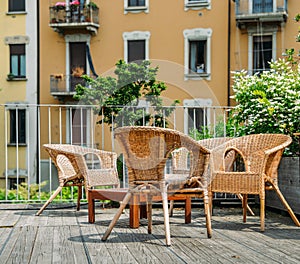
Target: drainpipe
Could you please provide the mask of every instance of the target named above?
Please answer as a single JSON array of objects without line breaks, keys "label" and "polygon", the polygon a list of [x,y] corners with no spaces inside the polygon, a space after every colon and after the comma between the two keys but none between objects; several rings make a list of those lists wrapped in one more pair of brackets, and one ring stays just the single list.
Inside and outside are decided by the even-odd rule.
[{"label": "drainpipe", "polygon": [[[230,106],[230,79],[231,74],[230,67],[231,62],[230,58],[231,54],[230,52],[231,48],[231,43],[230,39],[231,35],[231,0],[228,0],[228,44],[227,42],[228,48],[227,54],[228,58],[228,68],[227,85],[227,106]],[[235,0],[232,1],[235,2]]]},{"label": "drainpipe", "polygon": [[[36,63],[37,67],[36,78],[36,92],[37,96],[36,101],[37,105],[36,112],[38,118],[39,114],[40,96],[40,1],[38,0],[36,2],[36,9],[37,29],[37,33],[36,39],[37,43],[36,44],[37,49],[36,52]],[[39,184],[40,168],[40,143],[39,132],[40,134],[39,127],[39,119],[37,118],[36,120],[36,131],[37,135],[36,152],[36,162],[37,160],[36,167],[36,183]]]}]

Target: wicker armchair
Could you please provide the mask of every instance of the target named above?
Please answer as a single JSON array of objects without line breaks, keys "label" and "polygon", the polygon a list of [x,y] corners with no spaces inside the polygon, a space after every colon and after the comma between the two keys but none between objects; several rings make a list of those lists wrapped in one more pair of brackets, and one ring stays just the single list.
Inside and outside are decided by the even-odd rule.
[{"label": "wicker armchair", "polygon": [[[183,148],[180,148],[175,150],[171,153],[172,159],[172,169],[173,173],[180,174],[187,174],[189,170],[188,159],[188,155],[189,153],[187,149]],[[201,144],[201,145],[210,150],[212,150],[217,147],[232,139],[233,138],[227,137],[219,137],[217,138],[210,138],[197,141]],[[233,169],[233,165],[235,160],[235,156],[233,151],[227,153],[225,160],[226,171],[229,171]],[[171,217],[173,213],[173,211],[174,201],[171,201],[169,211]],[[246,205],[248,212],[252,215],[254,215],[254,213],[248,204]],[[237,193],[236,195],[242,202],[243,204],[243,197],[241,194]],[[212,211],[212,199],[210,202],[211,206],[210,205]],[[210,191],[215,192],[214,188]],[[212,198],[212,194],[210,197]]]},{"label": "wicker armchair", "polygon": [[[57,169],[58,173],[59,186],[51,196],[36,214],[36,215],[40,215],[43,211],[61,191],[63,187],[72,186],[78,186],[78,191],[77,210],[80,210],[80,200],[82,197],[82,187],[84,186],[87,193],[87,198],[92,196],[87,192],[95,187],[100,186],[119,187],[119,181],[116,166],[116,161],[117,157],[116,153],[84,147],[66,144],[45,144],[44,147],[51,158]],[[103,196],[112,200],[116,197],[116,200],[122,200],[127,191],[125,189],[120,195],[120,189],[118,188],[119,192],[112,192],[111,189],[99,189],[98,193]],[[93,204],[89,203],[89,211],[94,210]],[[93,215],[89,212],[89,218]],[[91,223],[94,220],[89,219]]]},{"label": "wicker armchair", "polygon": [[[103,242],[107,239],[125,207],[134,196],[139,196],[142,192],[146,197],[147,205],[148,233],[152,232],[152,210],[151,197],[157,195],[161,195],[163,206],[166,243],[169,247],[171,243],[168,209],[168,195],[197,195],[204,198],[204,204],[206,220],[207,234],[211,238],[211,226],[208,193],[209,178],[208,165],[210,152],[194,140],[180,132],[174,130],[154,127],[144,127],[134,126],[132,127],[123,127],[115,129],[115,137],[118,141],[123,149],[126,165],[128,169],[129,184],[129,188],[128,192],[120,206],[120,207],[102,238]],[[181,175],[166,178],[165,175],[165,164],[171,152],[180,147],[185,147],[190,151],[192,156],[190,173],[185,178]]]},{"label": "wicker armchair", "polygon": [[[298,220],[280,191],[278,186],[277,171],[284,149],[291,143],[291,139],[289,136],[281,134],[256,134],[235,138],[230,140],[212,151],[211,157],[212,171],[212,181],[211,188],[214,192],[231,193],[239,193],[243,195],[243,221],[246,222],[247,202],[247,194],[258,194],[260,198],[260,228],[263,232],[265,228],[264,220],[265,218],[265,191],[270,190],[275,190],[284,205],[287,209],[291,217],[297,226],[300,225]],[[242,171],[228,171],[226,168],[226,154],[233,151],[242,161],[244,168]]]}]

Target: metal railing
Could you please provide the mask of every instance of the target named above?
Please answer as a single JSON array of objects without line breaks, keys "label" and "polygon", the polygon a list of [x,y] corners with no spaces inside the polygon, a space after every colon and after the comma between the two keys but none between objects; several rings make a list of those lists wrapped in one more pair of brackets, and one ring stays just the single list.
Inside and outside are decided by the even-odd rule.
[{"label": "metal railing", "polygon": [[90,6],[70,5],[68,9],[65,5],[53,5],[55,6],[50,6],[49,11],[50,9],[50,19],[49,23],[52,24],[73,23],[86,23],[99,24],[99,9],[95,7]]},{"label": "metal railing", "polygon": [[[43,144],[52,143],[66,143],[92,147],[112,151],[116,151],[113,136],[114,128],[110,129],[107,125],[99,122],[103,117],[103,111],[96,115],[94,106],[78,105],[31,105],[17,103],[19,104],[10,104],[0,105],[0,132],[1,136],[0,145],[0,201],[40,201],[45,200],[47,195],[56,189],[58,185],[57,172],[48,155],[43,148]],[[226,122],[230,109],[226,107],[193,107],[174,106],[170,116],[163,116],[165,126],[187,133],[196,137],[199,130],[206,137],[226,136]],[[150,114],[155,114],[156,108],[145,105],[137,107],[129,106],[123,107],[121,112],[112,119],[113,128],[117,125],[134,125],[138,124],[147,125],[146,116]],[[125,123],[126,111],[139,111],[141,115],[137,121],[131,120]],[[74,189],[70,189],[68,194],[61,194],[60,199],[74,199]],[[120,176],[122,184],[126,186],[126,173]]]},{"label": "metal railing", "polygon": [[254,0],[236,0],[235,3],[235,7],[236,15],[246,15],[262,13],[278,13],[287,12],[287,1],[285,0],[258,0],[260,1]]},{"label": "metal railing", "polygon": [[70,95],[75,94],[75,88],[77,84],[85,85],[85,80],[80,77],[78,77],[71,75],[57,74],[55,75],[50,75],[50,91],[52,95]]}]

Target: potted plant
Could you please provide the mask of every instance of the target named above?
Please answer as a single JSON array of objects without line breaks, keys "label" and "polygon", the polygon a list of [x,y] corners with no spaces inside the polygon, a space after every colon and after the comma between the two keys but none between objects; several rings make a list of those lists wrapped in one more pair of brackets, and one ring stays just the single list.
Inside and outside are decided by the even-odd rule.
[{"label": "potted plant", "polygon": [[89,2],[89,4],[87,4],[87,7],[93,9],[94,10],[98,9],[98,8],[97,4],[93,2]]},{"label": "potted plant", "polygon": [[15,78],[14,74],[10,73],[8,74],[7,75],[7,79],[9,80],[13,80]]},{"label": "potted plant", "polygon": [[74,67],[72,70],[72,76],[75,77],[81,77],[83,75],[84,71],[85,70],[81,67],[77,66],[78,67]]}]

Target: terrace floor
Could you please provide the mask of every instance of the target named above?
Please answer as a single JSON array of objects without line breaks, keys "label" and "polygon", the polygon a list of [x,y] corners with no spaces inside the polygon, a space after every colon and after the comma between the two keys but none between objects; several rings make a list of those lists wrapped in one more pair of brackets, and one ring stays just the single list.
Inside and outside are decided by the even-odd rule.
[{"label": "terrace floor", "polygon": [[[241,208],[237,207],[214,208],[214,214],[212,218],[213,236],[210,240],[206,236],[206,231],[202,208],[193,208],[192,224],[184,224],[184,211],[179,208],[175,209],[174,216],[170,218],[172,247],[166,247],[164,233],[162,208],[155,208],[153,212],[153,231],[151,235],[147,234],[147,221],[142,219],[140,229],[130,229],[128,219],[128,209],[122,216],[106,242],[101,242],[101,237],[117,209],[104,209],[97,205],[95,224],[89,224],[87,216],[87,206],[83,205],[78,213],[75,208],[69,205],[52,205],[39,216],[34,216],[40,205],[16,204],[0,204],[0,263],[65,263],[76,263],[80,264],[89,263],[203,263],[300,263],[300,228],[295,226],[288,216],[278,213],[267,211],[266,216],[266,231],[263,233],[259,231],[259,216],[249,216],[247,223],[242,223]],[[258,211],[254,208],[257,215]]]}]

